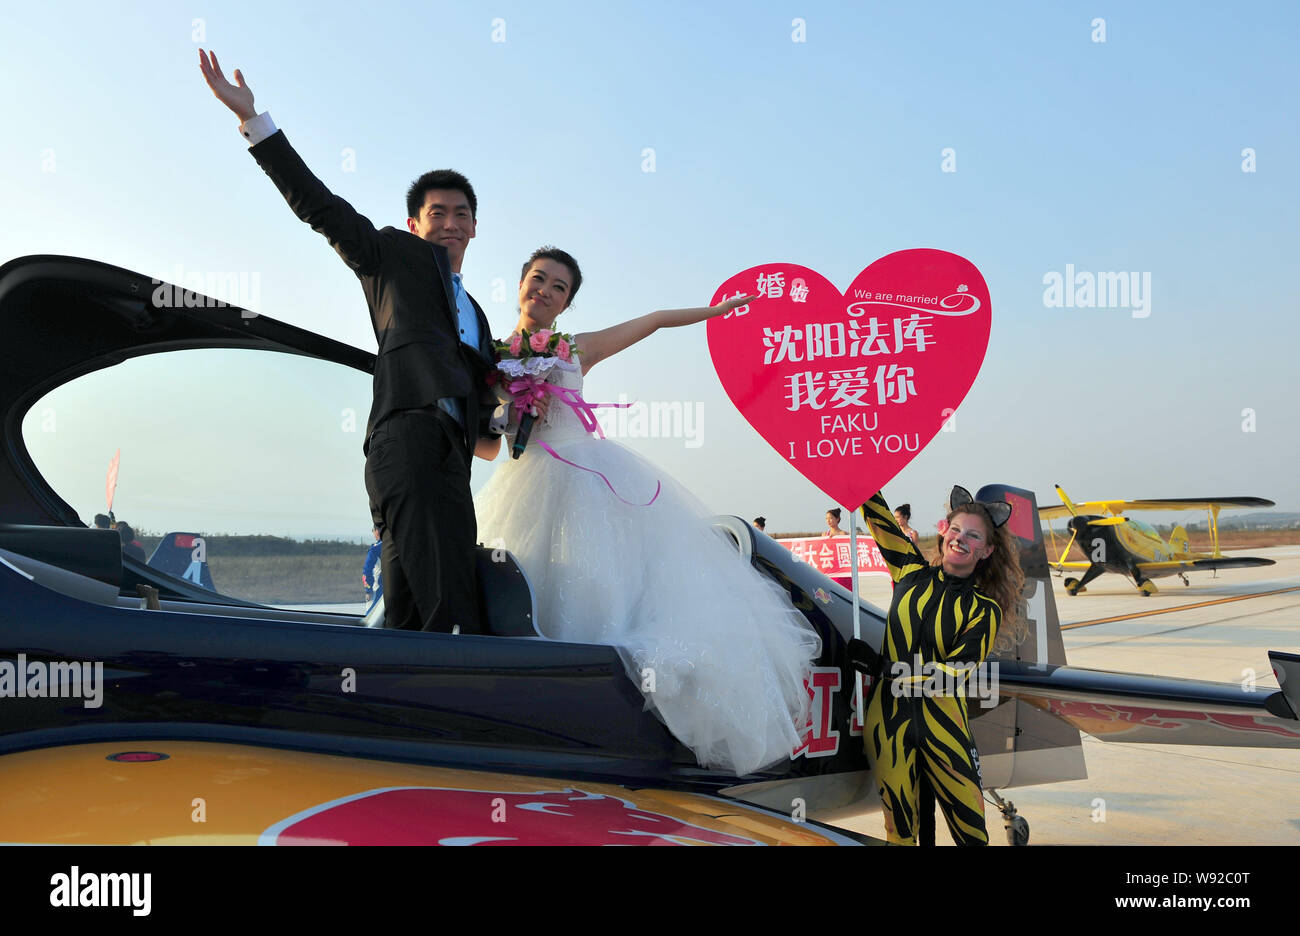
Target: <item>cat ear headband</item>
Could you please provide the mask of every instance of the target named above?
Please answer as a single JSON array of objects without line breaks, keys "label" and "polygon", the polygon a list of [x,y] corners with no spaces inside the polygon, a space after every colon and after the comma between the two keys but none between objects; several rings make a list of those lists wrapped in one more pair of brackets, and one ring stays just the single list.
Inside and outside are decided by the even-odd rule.
[{"label": "cat ear headband", "polygon": [[1010,516],[1012,508],[1009,504],[1003,501],[989,502],[975,501],[969,492],[961,486],[954,486],[950,494],[949,503],[949,511],[974,503],[984,508],[988,513],[996,528],[1006,523]]}]

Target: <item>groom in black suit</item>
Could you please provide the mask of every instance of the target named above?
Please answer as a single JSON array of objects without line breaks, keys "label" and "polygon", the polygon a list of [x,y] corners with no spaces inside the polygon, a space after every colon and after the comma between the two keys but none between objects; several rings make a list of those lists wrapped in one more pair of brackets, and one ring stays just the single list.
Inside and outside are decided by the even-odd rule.
[{"label": "groom in black suit", "polygon": [[298,216],[326,238],[360,280],[379,345],[374,371],[374,399],[367,426],[365,478],[373,519],[381,534],[386,626],[425,631],[484,633],[478,607],[474,552],[477,530],[469,484],[470,464],[476,449],[486,457],[494,456],[500,439],[487,427],[496,401],[485,380],[494,359],[491,334],[482,310],[460,283],[460,269],[469,239],[475,237],[477,200],[466,177],[449,169],[430,172],[417,179],[407,194],[407,229],[379,229],[315,177],[266,114],[256,114],[251,93],[237,69],[235,86],[224,79],[214,54],[209,62],[200,50],[200,67],[214,94],[238,115],[252,154]]}]

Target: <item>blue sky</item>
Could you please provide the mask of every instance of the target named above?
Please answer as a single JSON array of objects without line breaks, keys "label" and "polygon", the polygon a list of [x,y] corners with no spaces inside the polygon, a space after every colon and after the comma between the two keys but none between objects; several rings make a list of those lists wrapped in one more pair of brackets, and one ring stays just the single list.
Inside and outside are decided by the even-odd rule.
[{"label": "blue sky", "polygon": [[[403,223],[405,187],[421,172],[446,165],[467,172],[479,194],[479,227],[463,272],[499,335],[514,325],[517,268],[534,246],[553,242],[579,257],[586,279],[566,327],[581,332],[661,308],[704,304],[733,272],[783,259],[815,268],[842,287],[875,258],[906,247],[940,247],[971,259],[990,285],[994,326],[984,368],[949,433],[942,433],[885,491],[890,502],[912,501],[919,526],[931,526],[951,484],[1018,483],[1052,504],[1055,481],[1077,498],[1256,494],[1300,510],[1291,399],[1296,356],[1297,24],[1295,4],[936,3],[852,4],[802,2],[753,4],[405,3],[33,5],[0,13],[7,133],[0,143],[0,260],[41,252],[86,256],[166,279],[182,271],[258,273],[257,311],[372,350],[374,342],[358,283],[321,238],[293,217],[198,74],[197,48],[215,48],[228,75],[236,66],[317,175],[379,225]],[[588,400],[683,401],[701,412],[699,446],[677,439],[627,439],[720,512],[769,516],[771,530],[814,530],[830,500],[802,478],[735,413],[712,372],[702,326],[660,333],[589,375]],[[1151,310],[1045,307],[1043,276],[1074,269],[1151,273]],[[358,443],[318,471],[341,492],[327,531],[366,526]],[[49,444],[44,456],[68,475],[112,456],[96,448]],[[168,459],[141,440],[124,458],[120,497],[131,497],[126,464]],[[291,464],[294,452],[261,440],[258,465]],[[256,513],[275,509],[254,484],[243,500]],[[76,505],[103,488],[97,466]],[[1244,148],[1254,149],[1256,172],[1242,172]],[[945,147],[954,150],[956,172],[942,172]],[[1254,411],[1255,431],[1242,431],[1244,410]],[[476,487],[494,470],[481,462]]]}]

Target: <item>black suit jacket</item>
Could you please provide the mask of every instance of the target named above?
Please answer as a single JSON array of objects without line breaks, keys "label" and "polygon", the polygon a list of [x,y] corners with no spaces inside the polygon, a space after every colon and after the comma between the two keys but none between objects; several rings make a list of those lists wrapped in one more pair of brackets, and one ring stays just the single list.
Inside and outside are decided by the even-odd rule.
[{"label": "black suit jacket", "polygon": [[378,353],[374,373],[374,397],[366,432],[367,445],[372,430],[395,410],[428,406],[441,397],[456,397],[465,401],[466,443],[471,455],[478,435],[488,435],[487,423],[497,402],[485,380],[496,359],[488,322],[477,302],[470,298],[480,324],[478,352],[461,342],[447,249],[392,226],[379,230],[345,200],[333,194],[306,166],[280,130],[249,149],[298,217],[324,236],[361,281],[378,343]]}]

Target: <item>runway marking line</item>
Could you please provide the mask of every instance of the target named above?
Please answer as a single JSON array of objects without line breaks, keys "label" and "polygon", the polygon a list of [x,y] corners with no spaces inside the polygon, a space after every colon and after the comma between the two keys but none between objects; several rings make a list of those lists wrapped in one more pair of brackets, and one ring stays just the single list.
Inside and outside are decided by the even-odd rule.
[{"label": "runway marking line", "polygon": [[1060,625],[1062,631],[1075,628],[1128,620],[1178,611],[1201,608],[1258,597],[1264,597],[1292,592],[1300,590],[1300,585],[1263,592],[1232,596],[1201,602],[1132,613],[1099,619]]}]

